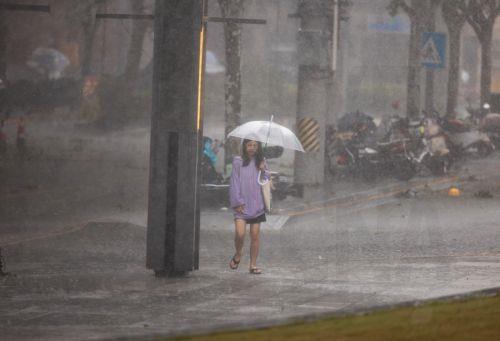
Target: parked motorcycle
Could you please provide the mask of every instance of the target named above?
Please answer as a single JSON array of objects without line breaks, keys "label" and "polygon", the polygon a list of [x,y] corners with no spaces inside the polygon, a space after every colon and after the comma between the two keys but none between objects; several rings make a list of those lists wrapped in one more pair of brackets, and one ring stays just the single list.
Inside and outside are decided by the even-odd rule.
[{"label": "parked motorcycle", "polygon": [[486,133],[492,142],[494,146],[500,148],[500,114],[496,113],[490,113],[483,118],[481,122],[481,130]]},{"label": "parked motorcycle", "polygon": [[451,165],[450,151],[448,147],[447,137],[440,125],[438,116],[432,116],[425,113],[425,117],[420,120],[410,120],[407,118],[394,117],[389,120],[389,129],[383,141],[395,143],[399,141],[400,147],[400,153],[411,162],[416,173],[424,167],[430,170],[433,175],[441,175],[446,173]]},{"label": "parked motorcycle", "polygon": [[[402,138],[394,138],[393,134],[388,138],[381,142],[377,142],[374,135],[376,127],[371,119],[367,119],[367,115],[361,115],[357,112],[355,116],[362,119],[355,121],[349,126],[343,125],[339,125],[339,132],[329,132],[335,135],[335,139],[331,144],[332,151],[328,153],[329,157],[330,171],[338,176],[348,176],[359,177],[366,181],[373,181],[382,176],[392,176],[400,180],[409,180],[416,174],[416,170],[406,150],[407,143],[410,139]],[[351,128],[345,132],[341,130],[346,127]]]},{"label": "parked motorcycle", "polygon": [[378,149],[389,161],[387,163],[391,170],[392,176],[400,180],[408,180],[417,174],[417,168],[411,156],[411,151],[415,149],[417,139],[412,136],[411,122],[406,118],[402,118],[396,115],[391,117],[388,123],[388,127],[382,140],[378,144]]},{"label": "parked motorcycle", "polygon": [[352,131],[346,132],[333,132],[331,136],[332,140],[328,154],[329,164],[328,168],[332,176],[344,178],[345,177],[358,177],[360,174],[360,167],[358,167],[359,151],[362,147],[360,142],[358,140],[359,137]]},{"label": "parked motorcycle", "polygon": [[478,108],[474,108],[469,102],[469,104],[466,109],[466,111],[471,120],[475,126],[480,126],[481,122],[485,116],[491,113],[490,109],[490,105],[487,103],[485,103],[481,106]]},{"label": "parked motorcycle", "polygon": [[440,120],[440,125],[443,129],[446,135],[451,154],[454,159],[458,159],[464,156],[469,155],[484,157],[488,156],[495,148],[488,134],[471,124],[463,120],[455,119],[445,117]]},{"label": "parked motorcycle", "polygon": [[424,165],[430,170],[433,175],[442,175],[448,172],[452,164],[452,160],[448,146],[446,136],[438,122],[437,118],[426,115],[427,117],[423,119],[419,130],[421,135],[420,143],[418,145],[411,153],[411,157],[416,166]]},{"label": "parked motorcycle", "polygon": [[487,135],[494,149],[500,147],[500,114],[491,112],[491,108],[488,103],[484,103],[480,108],[474,108],[470,105],[465,109],[470,118],[470,120],[475,128],[481,132]]}]

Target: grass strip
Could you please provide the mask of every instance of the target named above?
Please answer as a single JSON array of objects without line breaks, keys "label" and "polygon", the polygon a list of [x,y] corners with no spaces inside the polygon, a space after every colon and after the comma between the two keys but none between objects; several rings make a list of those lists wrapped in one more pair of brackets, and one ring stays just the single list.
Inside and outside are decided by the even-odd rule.
[{"label": "grass strip", "polygon": [[434,302],[416,306],[379,311],[362,315],[339,317],[333,317],[313,322],[306,322],[269,328],[214,333],[206,335],[177,337],[172,340],[220,341],[235,340],[243,341],[280,340],[294,341],[305,340],[500,340],[500,295],[497,296]]}]

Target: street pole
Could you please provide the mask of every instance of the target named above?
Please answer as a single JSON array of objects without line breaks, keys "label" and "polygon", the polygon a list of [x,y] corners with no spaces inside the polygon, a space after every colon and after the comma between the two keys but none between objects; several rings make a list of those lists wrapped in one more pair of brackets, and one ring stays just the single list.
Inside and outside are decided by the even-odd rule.
[{"label": "street pole", "polygon": [[154,65],[153,88],[153,108],[151,122],[151,138],[147,246],[147,267],[154,270],[157,275],[175,275],[198,269],[200,211],[199,206],[199,190],[202,129],[202,96],[205,32],[203,17],[206,5],[204,0],[156,0],[154,20]]},{"label": "street pole", "polygon": [[266,24],[266,20],[256,19],[207,17],[207,0],[156,0],[155,14],[96,13],[96,19],[139,20],[154,20],[154,35],[153,108],[151,122],[150,170],[146,262],[147,267],[154,270],[156,275],[176,275],[199,269],[199,245],[200,223],[199,191],[201,176],[201,164],[203,129],[202,103],[203,99],[203,82],[205,66],[206,24],[210,22],[242,24]]},{"label": "street pole", "polygon": [[298,4],[298,11],[297,16],[300,20],[300,28],[297,36],[298,42],[298,59],[299,63],[298,80],[297,127],[297,131],[306,153],[296,152],[294,168],[294,180],[297,185],[302,188],[318,186],[324,183],[325,146],[325,125],[328,112],[328,104],[330,95],[333,74],[332,49],[334,5],[334,0],[301,0]]}]

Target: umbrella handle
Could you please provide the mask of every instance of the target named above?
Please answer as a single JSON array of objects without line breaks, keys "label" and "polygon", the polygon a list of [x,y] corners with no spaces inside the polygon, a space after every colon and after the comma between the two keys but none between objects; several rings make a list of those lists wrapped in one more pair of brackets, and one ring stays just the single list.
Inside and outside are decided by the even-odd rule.
[{"label": "umbrella handle", "polygon": [[266,138],[266,142],[265,143],[264,148],[266,148],[269,140],[271,129],[271,125],[273,121],[274,117],[274,115],[271,115],[270,121],[269,122],[268,133]]}]

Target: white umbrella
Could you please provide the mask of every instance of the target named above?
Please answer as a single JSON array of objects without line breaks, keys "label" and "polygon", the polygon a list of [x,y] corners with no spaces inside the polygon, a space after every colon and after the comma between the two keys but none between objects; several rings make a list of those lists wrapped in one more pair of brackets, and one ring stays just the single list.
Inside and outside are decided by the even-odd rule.
[{"label": "white umbrella", "polygon": [[235,137],[244,139],[248,139],[265,143],[267,145],[280,146],[284,148],[305,152],[300,142],[294,133],[289,129],[273,122],[273,116],[270,121],[250,121],[238,127],[229,133],[227,137]]}]

